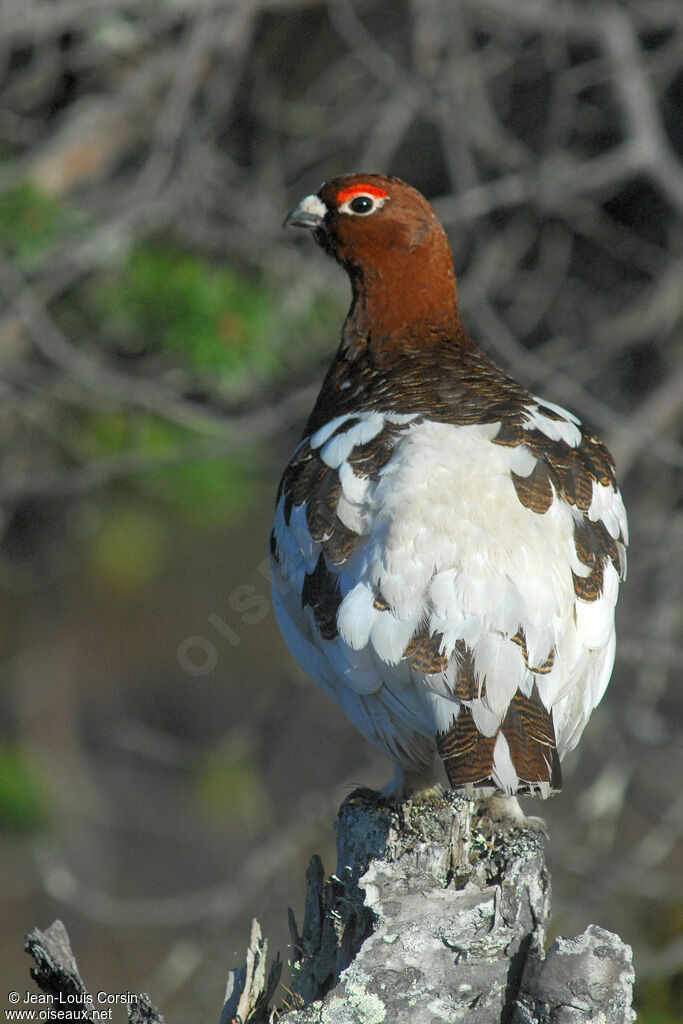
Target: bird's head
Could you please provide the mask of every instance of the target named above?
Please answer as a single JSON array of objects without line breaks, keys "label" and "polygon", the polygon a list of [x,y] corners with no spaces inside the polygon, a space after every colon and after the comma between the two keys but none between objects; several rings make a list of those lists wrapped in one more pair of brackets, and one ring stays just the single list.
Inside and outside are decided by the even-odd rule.
[{"label": "bird's head", "polygon": [[446,235],[431,206],[418,191],[398,178],[371,174],[351,174],[325,182],[317,194],[307,195],[288,216],[283,224],[310,229],[317,242],[350,273],[356,296],[362,291],[364,300],[374,306],[374,320],[386,320],[389,310],[401,316],[403,321],[430,319],[430,312],[441,320],[446,313],[452,316],[456,307],[455,284],[450,249]]},{"label": "bird's head", "polygon": [[351,174],[325,182],[318,193],[306,196],[285,220],[284,224],[311,229],[318,243],[348,269],[372,265],[398,254],[414,252],[425,245],[446,237],[431,206],[417,190],[397,178],[370,174]]}]

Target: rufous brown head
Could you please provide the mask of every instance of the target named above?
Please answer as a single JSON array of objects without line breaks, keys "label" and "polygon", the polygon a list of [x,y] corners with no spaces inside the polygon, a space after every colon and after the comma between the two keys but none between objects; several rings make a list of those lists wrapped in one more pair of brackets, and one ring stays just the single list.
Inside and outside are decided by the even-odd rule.
[{"label": "rufous brown head", "polygon": [[430,235],[432,240],[444,236],[443,230],[431,206],[417,190],[395,177],[356,173],[337,178],[323,184],[319,192],[305,197],[286,219],[284,224],[312,229],[317,242],[348,269],[375,260],[398,250],[409,252],[423,245]]},{"label": "rufous brown head", "polygon": [[311,229],[318,243],[346,269],[351,278],[355,296],[362,290],[364,302],[373,304],[376,322],[386,320],[388,311],[392,310],[405,321],[430,319],[430,311],[441,321],[447,310],[435,308],[443,303],[452,316],[456,307],[455,284],[451,255],[447,237],[430,204],[417,190],[396,177],[357,173],[337,178],[323,184],[318,193],[306,196],[285,220],[285,224]]}]

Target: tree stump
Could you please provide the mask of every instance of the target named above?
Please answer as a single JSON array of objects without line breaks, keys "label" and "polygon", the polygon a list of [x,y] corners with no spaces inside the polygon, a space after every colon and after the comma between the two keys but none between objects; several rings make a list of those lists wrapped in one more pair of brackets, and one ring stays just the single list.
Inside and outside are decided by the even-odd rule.
[{"label": "tree stump", "polygon": [[[628,1024],[636,1018],[631,1006],[633,975],[631,950],[618,937],[592,924],[575,939],[558,938],[545,954],[544,941],[550,910],[550,881],[545,863],[543,834],[533,829],[505,828],[477,816],[473,801],[453,794],[432,806],[406,804],[397,809],[364,790],[343,802],[337,819],[338,855],[336,872],[326,880],[321,859],[314,855],[307,871],[304,919],[301,934],[290,911],[294,1008],[272,1006],[281,970],[279,958],[266,970],[267,945],[254,921],[245,967],[230,971],[220,1024],[264,1024],[277,1020],[292,1024],[557,1024]],[[27,946],[37,965],[32,975],[45,992],[86,992],[62,926],[57,922],[45,932],[32,931]],[[128,1007],[130,1024],[160,1024],[164,1019],[144,995]]]},{"label": "tree stump", "polygon": [[338,822],[338,863],[335,875],[323,885],[321,864],[314,858],[308,871],[305,915],[302,936],[295,935],[294,991],[310,1006],[286,1017],[288,1022],[384,1021],[435,1024],[467,1019],[472,1024],[491,1024],[505,1019],[519,994],[525,964],[531,955],[540,960],[550,901],[549,879],[545,866],[542,837],[538,832],[517,830],[502,833],[481,827],[473,819],[473,802],[455,795],[436,807],[405,805],[399,810],[371,799],[350,799],[341,806]]}]

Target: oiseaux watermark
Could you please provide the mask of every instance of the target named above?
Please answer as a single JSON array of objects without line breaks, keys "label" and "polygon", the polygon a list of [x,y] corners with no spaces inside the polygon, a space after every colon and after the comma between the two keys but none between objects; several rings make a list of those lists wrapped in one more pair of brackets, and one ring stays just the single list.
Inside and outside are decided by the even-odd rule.
[{"label": "oiseaux watermark", "polygon": [[194,677],[209,675],[218,664],[220,648],[224,642],[235,648],[242,642],[242,631],[245,626],[251,627],[259,624],[267,618],[271,611],[269,559],[264,559],[254,570],[256,576],[260,577],[258,584],[246,582],[237,585],[227,594],[227,604],[233,615],[227,618],[212,611],[206,618],[211,628],[207,635],[199,634],[188,635],[179,644],[177,650],[178,661],[185,672]]}]

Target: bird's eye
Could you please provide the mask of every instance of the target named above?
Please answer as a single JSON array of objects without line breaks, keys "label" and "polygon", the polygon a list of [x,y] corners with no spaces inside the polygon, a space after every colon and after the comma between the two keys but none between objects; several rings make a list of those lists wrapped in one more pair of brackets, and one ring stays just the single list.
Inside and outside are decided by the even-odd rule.
[{"label": "bird's eye", "polygon": [[369,195],[357,195],[349,204],[349,209],[357,214],[368,214],[374,207],[374,201]]},{"label": "bird's eye", "polygon": [[339,213],[364,216],[374,213],[382,207],[388,198],[387,192],[383,189],[372,184],[362,185],[355,184],[339,191],[336,198]]}]

